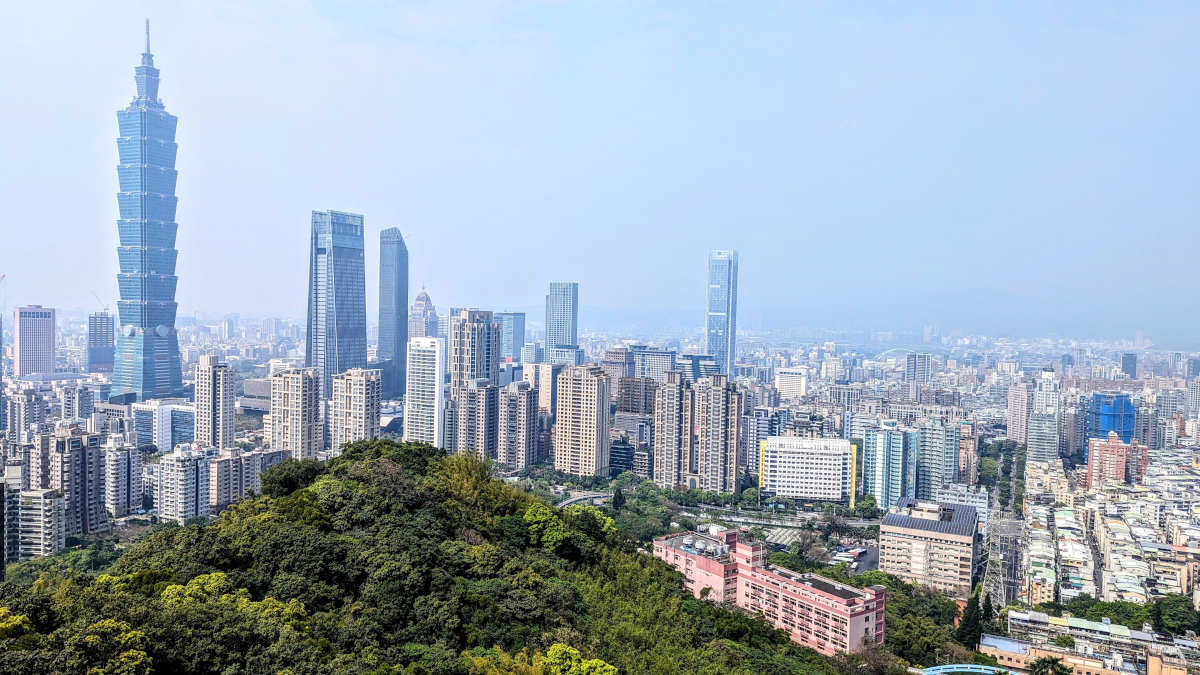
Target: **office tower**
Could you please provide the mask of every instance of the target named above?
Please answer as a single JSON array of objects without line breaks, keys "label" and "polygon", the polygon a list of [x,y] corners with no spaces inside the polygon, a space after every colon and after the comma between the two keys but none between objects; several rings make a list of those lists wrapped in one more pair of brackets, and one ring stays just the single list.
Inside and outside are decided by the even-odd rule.
[{"label": "office tower", "polygon": [[306,367],[315,368],[320,376],[320,396],[323,401],[330,396],[332,376],[352,368],[361,368],[367,365],[366,347],[365,270],[362,215],[331,211],[312,211],[307,320]]},{"label": "office tower", "polygon": [[911,447],[905,445],[905,436],[895,420],[877,419],[864,427],[862,432],[863,444],[863,493],[874,497],[878,506],[885,509],[895,505],[903,498],[916,496],[916,461]]},{"label": "office tower", "polygon": [[758,467],[754,467],[760,490],[769,492],[781,497],[837,503],[852,507],[856,490],[855,477],[855,450],[850,440],[826,438],[772,437],[763,441]]},{"label": "office tower", "polygon": [[340,454],[344,444],[377,438],[380,430],[380,411],[384,374],[379,370],[370,370],[355,368],[338,374],[333,377],[332,398],[329,404],[329,428],[332,454]]},{"label": "office tower", "polygon": [[208,492],[207,499],[210,513],[215,515],[228,506],[261,491],[261,473],[283,461],[288,454],[281,450],[262,450],[244,451],[237,448],[222,449],[216,456],[208,455]]},{"label": "office tower", "polygon": [[498,369],[500,349],[500,325],[493,320],[492,312],[480,310],[462,310],[452,323],[450,342],[450,381],[451,391],[478,379],[485,379],[494,384]]},{"label": "office tower", "polygon": [[497,387],[493,385],[484,377],[467,382],[465,386],[454,388],[451,407],[452,414],[447,415],[448,427],[446,434],[446,446],[449,451],[462,453],[474,453],[484,458],[494,459],[496,455],[497,421]]},{"label": "office tower", "polygon": [[520,359],[523,364],[531,364],[542,363],[545,359],[545,351],[541,343],[528,342],[521,348]]},{"label": "office tower", "polygon": [[206,355],[201,357],[196,369],[194,390],[196,414],[194,440],[208,447],[224,448],[233,447],[235,443],[235,389],[234,374],[231,368],[214,355]]},{"label": "office tower", "polygon": [[537,462],[538,407],[536,390],[527,382],[520,381],[508,384],[498,391],[496,458],[498,462],[514,469],[521,469]]},{"label": "office tower", "polygon": [[630,413],[653,414],[655,401],[655,393],[659,385],[654,379],[641,377],[621,377],[616,383],[617,392],[616,401],[616,411]]},{"label": "office tower", "polygon": [[525,314],[521,312],[498,312],[493,316],[500,327],[500,361],[521,361],[521,351],[525,344]]},{"label": "office tower", "polygon": [[14,311],[13,375],[17,378],[40,373],[53,373],[55,369],[55,310],[37,305],[18,307]]},{"label": "office tower", "polygon": [[1123,442],[1115,431],[1110,431],[1105,438],[1089,438],[1087,470],[1085,484],[1087,489],[1097,489],[1108,483],[1119,483],[1134,484],[1143,482],[1148,461],[1149,448],[1136,442]]},{"label": "office tower", "polygon": [[402,397],[404,389],[405,363],[408,339],[408,252],[400,230],[394,227],[383,230],[380,234],[379,321],[378,360],[387,364],[383,377],[383,388],[387,397],[392,398]]},{"label": "office tower", "polygon": [[104,504],[103,457],[99,435],[85,433],[77,427],[67,427],[41,436],[30,455],[31,488],[59,490],[63,494],[65,502],[65,534],[70,535],[88,535],[109,532],[110,525]]},{"label": "office tower", "polygon": [[632,472],[634,468],[636,445],[624,437],[611,440],[609,453],[610,455],[610,475],[617,476],[626,471]]},{"label": "office tower", "polygon": [[727,374],[731,373],[736,354],[736,324],[738,261],[737,252],[732,250],[712,250],[708,257],[707,286],[706,333],[706,352],[714,357],[721,371]]},{"label": "office tower", "polygon": [[264,437],[269,440],[271,449],[288,451],[293,459],[315,459],[323,444],[323,434],[320,410],[320,372],[312,368],[280,370],[271,376],[271,397],[270,410],[264,421]]},{"label": "office tower", "polygon": [[[66,506],[65,499],[61,491],[47,488],[18,491],[15,501],[6,501],[6,507],[13,503],[16,512],[14,537],[6,537],[6,544],[16,541],[16,560],[25,560],[56,555],[65,549],[66,529]],[[6,550],[6,560],[10,558]],[[6,513],[6,522],[9,517]]]},{"label": "office tower", "polygon": [[546,350],[546,360],[551,363],[569,366],[583,365],[586,360],[585,352],[580,347],[562,346],[550,347]]},{"label": "office tower", "polygon": [[731,493],[737,491],[739,479],[737,468],[737,457],[740,421],[744,411],[743,396],[729,380],[727,375],[722,374],[700,381],[694,388],[696,438],[695,453],[701,489],[719,493]]},{"label": "office tower", "polygon": [[609,476],[609,399],[604,371],[597,366],[575,366],[564,368],[557,378],[556,411],[553,436],[555,469],[577,475]]},{"label": "office tower", "polygon": [[907,382],[914,382],[922,384],[927,383],[932,379],[932,364],[931,355],[927,353],[911,353],[907,355],[906,360],[904,380]]},{"label": "office tower", "polygon": [[155,487],[154,504],[160,519],[173,520],[181,525],[196,517],[205,517],[210,514],[209,505],[210,490],[209,485],[210,474],[207,455],[202,451],[179,448],[161,457],[157,469]]},{"label": "office tower", "polygon": [[109,373],[113,372],[115,347],[115,329],[113,316],[105,311],[89,314],[88,321],[86,363],[87,373]]},{"label": "office tower", "polygon": [[653,443],[654,438],[653,431],[653,423],[654,417],[652,412],[648,413],[622,412],[618,411],[614,416],[612,430],[612,438],[617,439],[624,438],[635,444],[636,448],[649,448]]},{"label": "office tower", "polygon": [[192,443],[195,439],[195,407],[185,403],[183,399],[156,399],[133,404],[131,409],[138,447],[152,445],[162,452],[168,451],[180,444]]},{"label": "office tower", "polygon": [[103,447],[104,484],[104,505],[111,518],[118,518],[135,512],[143,506],[141,482],[142,478],[141,453],[134,444],[128,443],[111,436]]},{"label": "office tower", "polygon": [[119,218],[118,328],[112,385],[112,396],[131,396],[137,400],[178,395],[182,389],[181,361],[176,330],[176,232],[176,118],[167,112],[158,98],[159,71],[154,67],[147,24],[147,47],[135,72],[137,94],[128,107],[117,113],[119,125]]},{"label": "office tower", "polygon": [[66,420],[86,420],[91,417],[94,407],[94,395],[91,389],[85,385],[77,384],[66,387],[62,391],[62,418]]},{"label": "office tower", "polygon": [[931,501],[902,499],[894,512],[886,514],[880,526],[879,543],[879,570],[895,575],[907,582],[941,591],[959,599],[970,597],[973,586],[972,582],[980,552],[977,515],[973,507],[959,504],[941,504]]},{"label": "office tower", "polygon": [[676,359],[677,368],[683,373],[684,377],[689,383],[693,383],[716,374],[723,372],[716,358],[710,355],[692,354],[679,354]]},{"label": "office tower", "polygon": [[6,416],[7,429],[6,434],[11,441],[20,444],[32,443],[35,437],[41,433],[43,428],[46,424],[47,412],[47,405],[44,397],[33,389],[26,389],[6,397]]},{"label": "office tower", "polygon": [[551,282],[546,299],[545,322],[545,346],[546,358],[553,363],[562,363],[566,365],[577,365],[578,355],[578,284],[574,282]]},{"label": "office tower", "polygon": [[423,287],[415,298],[409,315],[408,332],[408,338],[423,337],[438,337],[438,316],[434,304],[426,291]]},{"label": "office tower", "polygon": [[634,376],[651,378],[660,383],[665,381],[667,372],[676,370],[676,360],[677,352],[645,345],[632,345],[630,350],[634,363]]},{"label": "office tower", "polygon": [[[692,388],[684,381],[681,373],[674,371],[666,373],[666,381],[655,390],[653,455],[654,463],[654,483],[663,488],[670,489],[683,485],[691,472],[694,449],[693,405],[694,395]],[[698,482],[694,477],[689,487],[698,487]]]},{"label": "office tower", "polygon": [[1133,438],[1135,412],[1131,396],[1127,393],[1111,392],[1094,392],[1088,402],[1086,422],[1087,438],[1107,438],[1110,432],[1116,432],[1122,442],[1129,443]]},{"label": "office tower", "polygon": [[775,371],[774,385],[781,399],[788,400],[798,400],[807,395],[807,370],[801,366],[794,368],[780,368]]},{"label": "office tower", "polygon": [[618,384],[622,377],[631,377],[634,373],[634,363],[632,354],[628,348],[620,347],[606,350],[601,360],[601,367],[609,378],[610,394],[616,396]]},{"label": "office tower", "polygon": [[442,342],[435,336],[409,338],[408,348],[403,440],[407,442],[422,442],[440,448],[444,447],[444,421],[445,405],[444,384],[445,372]]},{"label": "office tower", "polygon": [[1191,357],[1186,360],[1186,378],[1189,379],[1200,377],[1200,358]]},{"label": "office tower", "polygon": [[772,436],[779,436],[790,415],[786,409],[758,406],[752,408],[747,400],[747,409],[741,422],[741,433],[739,453],[739,465],[751,475],[757,475],[761,442]]},{"label": "office tower", "polygon": [[1007,438],[1019,444],[1025,444],[1027,439],[1027,427],[1029,416],[1032,410],[1033,398],[1033,392],[1029,383],[1023,382],[1018,382],[1011,385],[1008,390],[1007,405]]},{"label": "office tower", "polygon": [[1132,352],[1126,352],[1121,355],[1121,372],[1131,379],[1137,379],[1137,354]]},{"label": "office tower", "polygon": [[918,476],[916,494],[918,499],[932,499],[937,490],[943,486],[958,481],[958,455],[959,449],[957,425],[947,424],[941,418],[924,419],[915,426],[920,435],[920,453],[918,459]]}]

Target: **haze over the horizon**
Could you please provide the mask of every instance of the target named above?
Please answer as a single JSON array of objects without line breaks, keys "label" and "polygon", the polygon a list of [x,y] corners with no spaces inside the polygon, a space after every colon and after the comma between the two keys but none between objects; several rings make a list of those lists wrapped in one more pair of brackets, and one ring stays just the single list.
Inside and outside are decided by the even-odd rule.
[{"label": "haze over the horizon", "polygon": [[588,309],[702,319],[705,257],[709,248],[736,248],[741,254],[739,317],[743,326],[912,327],[923,323],[996,333],[1130,336],[1139,329],[1160,342],[1191,343],[1200,326],[1193,285],[1198,235],[1200,6],[1190,3],[922,7],[791,3],[542,3],[301,4],[17,3],[0,8],[7,32],[0,54],[10,64],[0,120],[6,132],[3,193],[8,212],[0,225],[4,303],[91,309],[94,291],[111,304],[116,295],[116,111],[130,101],[147,15],[164,106],[179,119],[179,312],[303,314],[311,210],[332,208],[366,215],[368,315],[374,317],[380,229],[400,226],[410,251],[410,293],[426,286],[437,305],[537,308],[550,280],[580,281],[584,326]]}]

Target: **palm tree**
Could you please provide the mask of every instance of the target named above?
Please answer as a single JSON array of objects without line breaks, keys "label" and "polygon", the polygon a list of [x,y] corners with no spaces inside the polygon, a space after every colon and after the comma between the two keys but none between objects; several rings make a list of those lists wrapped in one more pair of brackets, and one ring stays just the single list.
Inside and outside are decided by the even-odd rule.
[{"label": "palm tree", "polygon": [[1038,658],[1030,667],[1029,675],[1071,675],[1071,669],[1062,663],[1058,658],[1046,656]]}]

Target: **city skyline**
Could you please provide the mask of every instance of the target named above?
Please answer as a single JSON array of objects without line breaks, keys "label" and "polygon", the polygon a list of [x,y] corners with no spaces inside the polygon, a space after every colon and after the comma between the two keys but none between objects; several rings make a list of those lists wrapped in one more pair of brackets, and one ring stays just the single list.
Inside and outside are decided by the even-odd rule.
[{"label": "city skyline", "polygon": [[[591,326],[590,307],[621,317],[625,300],[640,288],[655,288],[638,310],[701,320],[698,259],[711,247],[737,248],[748,261],[740,278],[742,326],[877,327],[931,323],[973,331],[1024,334],[1123,335],[1133,323],[1164,343],[1195,332],[1169,301],[1196,235],[1186,224],[1197,208],[1182,187],[1195,182],[1195,168],[1168,153],[1164,170],[1147,171],[1148,152],[1191,154],[1196,139],[1186,130],[1166,148],[1160,133],[1169,117],[1192,102],[1192,90],[1174,87],[1184,45],[1173,26],[1187,24],[1195,8],[1169,5],[1137,16],[1111,8],[1088,19],[1096,35],[1078,32],[1072,17],[1051,9],[1036,17],[1046,30],[1025,53],[997,39],[1029,17],[1016,10],[855,14],[849,10],[813,11],[797,30],[828,29],[808,47],[748,44],[731,35],[745,66],[762,66],[762,75],[738,84],[683,34],[715,35],[709,16],[683,17],[662,9],[627,26],[612,20],[578,32],[583,45],[597,48],[625,40],[637,46],[664,30],[666,58],[698,57],[680,73],[681,90],[651,97],[661,111],[713,94],[760,102],[783,148],[811,145],[810,162],[825,167],[824,178],[798,169],[749,130],[745,150],[716,141],[714,158],[700,161],[679,142],[705,124],[726,134],[749,113],[726,104],[704,112],[685,130],[671,132],[653,113],[621,116],[602,130],[611,147],[572,141],[586,165],[550,148],[595,118],[570,119],[561,106],[527,119],[521,106],[491,121],[453,116],[422,139],[412,135],[466,95],[465,83],[490,74],[540,100],[555,79],[528,56],[561,54],[594,78],[605,72],[589,53],[531,27],[529,53],[513,52],[523,19],[451,10],[356,11],[337,16],[305,10],[287,18],[290,38],[268,20],[281,12],[262,6],[231,15],[218,8],[153,8],[157,52],[168,66],[163,95],[182,116],[179,287],[183,312],[303,312],[301,298],[289,292],[303,248],[293,224],[312,208],[331,206],[366,215],[368,241],[388,227],[399,226],[413,254],[410,288],[424,286],[448,304],[531,311],[549,279],[577,279],[592,303],[581,305],[581,325]],[[54,164],[80,168],[64,185],[80,198],[50,214],[19,208],[11,223],[62,230],[57,218],[86,224],[54,247],[64,261],[85,261],[97,279],[116,273],[116,261],[92,253],[114,248],[110,134],[96,103],[120,105],[119,76],[140,36],[142,12],[77,13],[51,23],[22,7],[16,50],[36,39],[41,57],[15,77],[57,82],[41,119],[8,112],[31,140],[45,141],[52,121],[65,136],[41,149],[33,167],[10,180],[13,191],[38,193],[25,179]],[[321,83],[344,70],[313,63],[296,48],[314,36],[359,46],[345,57],[353,64],[387,63],[409,77],[335,109],[357,123],[323,128],[319,143],[290,142],[310,138],[335,108],[289,106],[282,132],[234,114],[244,99],[268,104],[261,118],[277,120],[273,101],[295,98],[301,77]],[[40,276],[31,262],[49,256],[48,241],[15,240],[5,302],[91,310],[92,279]],[[480,148],[482,166],[493,166],[511,142],[527,142],[536,164],[522,163],[477,196],[486,213],[437,198],[449,187],[477,186],[456,150],[438,158],[431,143],[484,132],[494,140]],[[973,265],[916,265],[884,287],[838,273],[841,263],[811,254],[809,243],[838,251],[858,269],[893,269],[896,261],[982,256],[995,270],[985,276]],[[1147,233],[1138,250],[1155,256],[1136,293],[1115,279],[1083,279],[1090,268],[1125,264],[1131,251],[1103,243],[1122,233]],[[580,210],[626,184],[613,176],[639,165],[661,198],[633,189],[628,202],[646,206],[635,219],[609,208]],[[837,72],[814,72],[817,50],[842,50],[857,26],[880,43],[865,57],[842,62]],[[772,92],[804,76],[824,85],[818,107],[795,121],[781,112],[795,100]],[[649,81],[622,60],[600,81],[622,106]],[[446,253],[452,240],[493,284],[456,279]],[[850,118],[870,141],[889,140],[874,154],[829,123],[843,110],[866,116]],[[799,10],[767,6],[737,18],[736,26],[758,30]],[[578,187],[547,200],[537,183],[560,163]],[[212,55],[198,40],[218,19],[231,53]],[[362,156],[350,171],[317,171],[335,149]],[[503,112],[514,103],[486,88],[469,108]],[[922,47],[932,25],[956,28],[981,39],[970,49],[938,32]],[[912,93],[896,92],[905,65],[931,67]],[[587,244],[556,256],[534,255],[567,233]],[[238,273],[203,279],[204,261],[223,254]],[[371,124],[398,99],[423,101],[384,126]],[[834,292],[796,292],[808,275],[839,279]],[[462,46],[481,34],[495,38],[458,55],[435,41],[467,28],[449,44]],[[887,92],[897,116],[866,115],[861,107]],[[257,133],[273,160],[231,151]],[[536,260],[529,274],[504,274],[504,260]],[[372,173],[382,151],[404,159],[394,170]],[[885,46],[912,52],[895,66],[877,58]],[[526,236],[507,239],[480,235],[501,226],[522,228]],[[627,253],[627,275],[610,275],[612,251]],[[1102,139],[1109,162],[1097,163],[1081,149]],[[1099,36],[1120,27],[1124,49],[1110,50]],[[386,128],[380,143],[367,146],[357,129]],[[942,61],[952,49],[967,49],[969,67]],[[746,180],[716,170],[718,160],[744,168]],[[495,73],[487,62],[506,55],[514,73]],[[1027,107],[1015,120],[979,114],[1018,107]],[[894,141],[903,123],[917,125],[911,142]],[[589,10],[567,9],[552,19],[569,22]],[[83,71],[62,66],[82,54],[90,59]],[[375,253],[367,246],[367,278],[376,278]],[[266,250],[245,234],[254,230],[272,241]],[[368,285],[368,316],[378,307],[374,286]],[[262,41],[237,38],[266,25]],[[669,172],[676,161],[695,163],[693,170]],[[254,76],[232,64],[255,61]],[[927,99],[948,103],[944,111],[928,109]],[[103,298],[117,296],[111,285],[95,289]],[[1123,133],[1118,143],[1102,133],[1115,127]],[[232,166],[220,156],[238,156],[247,167]],[[1090,103],[1082,120],[1074,112],[1082,101]],[[884,163],[878,172],[861,167],[867,161]],[[434,74],[453,76],[439,90]],[[751,149],[765,160],[746,164]],[[246,288],[280,289],[248,295]],[[403,18],[414,27],[397,34]]]}]

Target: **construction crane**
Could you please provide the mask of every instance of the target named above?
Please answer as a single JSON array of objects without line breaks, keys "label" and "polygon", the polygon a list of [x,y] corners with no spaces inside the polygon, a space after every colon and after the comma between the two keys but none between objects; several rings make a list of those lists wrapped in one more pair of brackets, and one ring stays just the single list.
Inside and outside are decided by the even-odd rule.
[{"label": "construction crane", "polygon": [[96,292],[92,291],[93,296],[102,307],[104,312],[107,313],[109,309],[109,305],[104,302],[98,295]]}]

